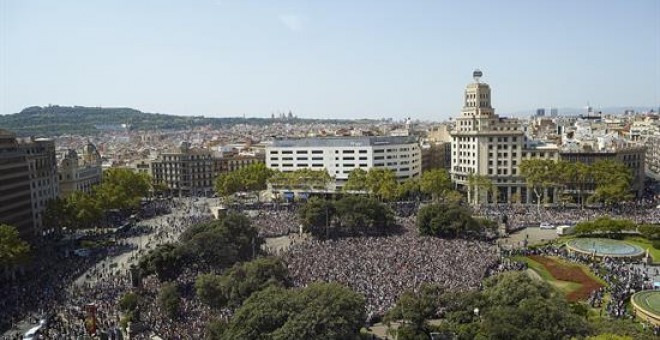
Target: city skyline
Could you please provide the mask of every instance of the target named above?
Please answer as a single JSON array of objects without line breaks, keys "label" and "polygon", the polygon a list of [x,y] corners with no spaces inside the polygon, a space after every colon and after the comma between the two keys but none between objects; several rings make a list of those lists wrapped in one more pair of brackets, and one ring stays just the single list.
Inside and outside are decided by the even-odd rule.
[{"label": "city skyline", "polygon": [[477,67],[485,73],[482,80],[493,87],[493,106],[498,114],[505,115],[542,107],[574,107],[645,106],[657,108],[660,103],[660,24],[657,19],[660,5],[656,0],[631,3],[586,1],[575,4],[567,1],[538,4],[510,1],[498,7],[485,2],[450,5],[431,2],[404,3],[306,3],[293,1],[276,4],[259,2],[205,1],[189,4],[167,2],[134,4],[27,1],[6,1],[1,4],[0,67],[0,114],[19,112],[23,107],[48,104],[135,108],[143,111],[182,115],[270,117],[272,113],[292,111],[303,118],[407,118],[438,121],[456,116],[461,109],[464,85],[472,81],[471,72]]}]

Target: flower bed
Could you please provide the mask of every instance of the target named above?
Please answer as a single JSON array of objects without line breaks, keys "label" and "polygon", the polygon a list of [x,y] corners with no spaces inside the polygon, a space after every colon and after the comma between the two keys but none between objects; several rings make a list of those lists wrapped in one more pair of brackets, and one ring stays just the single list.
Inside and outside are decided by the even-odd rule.
[{"label": "flower bed", "polygon": [[549,257],[534,255],[529,258],[543,265],[550,274],[557,280],[579,283],[580,284],[580,288],[567,294],[566,298],[572,302],[580,300],[584,300],[588,298],[592,291],[596,290],[602,287],[603,285],[588,275],[580,266],[567,264]]}]

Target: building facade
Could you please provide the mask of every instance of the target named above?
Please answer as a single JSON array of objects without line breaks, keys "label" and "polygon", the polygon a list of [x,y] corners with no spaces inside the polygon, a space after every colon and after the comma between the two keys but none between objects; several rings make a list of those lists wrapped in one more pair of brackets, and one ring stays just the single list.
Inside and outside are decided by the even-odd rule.
[{"label": "building facade", "polygon": [[220,174],[234,171],[252,164],[261,163],[265,163],[265,157],[263,153],[251,154],[242,154],[235,152],[231,152],[227,153],[223,153],[221,157],[214,157],[214,173],[216,176]]},{"label": "building facade", "polygon": [[563,150],[559,152],[560,160],[571,162],[580,162],[590,165],[599,161],[606,160],[611,160],[623,163],[629,170],[632,176],[632,181],[629,189],[638,197],[642,197],[644,191],[645,173],[645,163],[646,147],[642,146],[628,146],[623,148],[600,150],[585,150],[573,151]]},{"label": "building facade", "polygon": [[151,174],[153,182],[164,184],[174,196],[206,196],[211,194],[213,190],[215,176],[213,171],[214,167],[212,152],[208,149],[190,148],[190,144],[183,141],[177,149],[159,154],[156,160],[151,162]]},{"label": "building facade", "polygon": [[31,185],[32,212],[35,232],[40,233],[46,233],[50,231],[43,223],[43,215],[49,201],[59,197],[60,193],[59,180],[55,147],[54,141],[50,139],[36,139],[28,138],[19,140],[19,148],[25,153],[29,168]]},{"label": "building facade", "polygon": [[301,169],[326,170],[335,180],[335,187],[338,191],[346,182],[351,171],[357,168],[367,171],[372,168],[392,169],[399,181],[420,176],[422,170],[421,165],[421,151],[417,138],[413,136],[382,136],[366,137],[336,137],[289,139],[276,139],[272,145],[266,147],[266,164],[268,168],[285,172]]},{"label": "building facade", "polygon": [[58,169],[60,185],[60,197],[65,197],[76,191],[81,191],[86,193],[90,193],[93,187],[101,182],[102,178],[102,160],[100,155],[96,148],[93,144],[89,143],[83,149],[81,157],[75,150],[70,149],[62,154],[58,165]]},{"label": "building facade", "polygon": [[645,157],[645,167],[646,175],[660,181],[660,135],[658,136],[653,136],[646,138],[645,142],[644,142],[647,149]]},{"label": "building facade", "polygon": [[9,131],[0,129],[0,223],[7,224],[16,228],[22,236],[29,237],[35,235],[34,226],[34,216],[32,211],[31,186],[30,170],[28,161],[24,151],[20,148],[15,135]]},{"label": "building facade", "polygon": [[455,126],[451,134],[452,140],[451,163],[451,176],[457,187],[472,194],[473,190],[469,189],[471,176],[481,176],[487,178],[496,186],[497,194],[476,188],[473,193],[478,197],[470,197],[471,202],[510,202],[513,196],[529,197],[523,180],[520,175],[518,167],[523,157],[525,137],[518,120],[499,117],[491,105],[491,90],[489,85],[480,81],[482,74],[478,69],[472,74],[475,81],[466,87],[461,115],[455,119]]}]

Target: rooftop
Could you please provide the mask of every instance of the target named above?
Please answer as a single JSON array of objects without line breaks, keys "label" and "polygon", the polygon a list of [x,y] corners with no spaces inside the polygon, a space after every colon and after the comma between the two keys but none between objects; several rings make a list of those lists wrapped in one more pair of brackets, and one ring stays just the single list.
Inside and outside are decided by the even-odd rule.
[{"label": "rooftop", "polygon": [[362,147],[384,145],[406,144],[418,142],[416,136],[356,136],[354,137],[322,137],[300,138],[293,138],[277,139],[273,141],[273,147]]}]

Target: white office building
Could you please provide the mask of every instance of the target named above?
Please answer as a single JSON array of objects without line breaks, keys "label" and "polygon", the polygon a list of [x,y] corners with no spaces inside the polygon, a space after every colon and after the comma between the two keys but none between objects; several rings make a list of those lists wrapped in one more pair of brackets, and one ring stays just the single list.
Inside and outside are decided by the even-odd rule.
[{"label": "white office building", "polygon": [[421,152],[417,138],[413,136],[382,136],[366,137],[339,137],[288,139],[277,139],[271,145],[266,147],[266,161],[267,167],[279,171],[288,172],[305,168],[315,170],[326,170],[330,176],[335,177],[335,186],[338,191],[346,181],[350,172],[358,167],[366,171],[372,168],[384,168],[393,170],[400,181],[410,178],[418,177],[421,173]]}]

